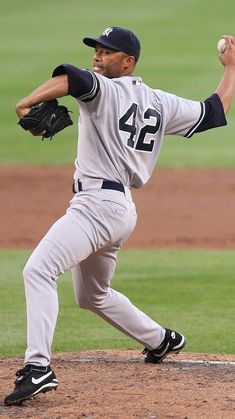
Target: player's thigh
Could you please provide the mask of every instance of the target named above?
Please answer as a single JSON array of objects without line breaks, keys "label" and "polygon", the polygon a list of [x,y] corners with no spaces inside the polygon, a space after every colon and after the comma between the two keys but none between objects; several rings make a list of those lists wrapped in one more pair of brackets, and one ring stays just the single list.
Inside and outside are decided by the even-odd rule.
[{"label": "player's thigh", "polygon": [[27,265],[35,266],[33,267],[39,269],[49,272],[52,277],[57,277],[61,274],[70,269],[84,259],[87,258],[92,251],[92,244],[90,239],[84,231],[84,222],[78,218],[80,217],[75,217],[73,213],[67,212],[65,215],[55,222],[48,232],[43,238],[30,257]]},{"label": "player's thigh", "polygon": [[92,254],[72,269],[72,275],[75,295],[76,299],[79,304],[86,299],[90,301],[97,297],[104,295],[107,291],[111,283],[115,270],[116,266],[117,254],[119,247],[114,245],[109,247],[104,248]]}]

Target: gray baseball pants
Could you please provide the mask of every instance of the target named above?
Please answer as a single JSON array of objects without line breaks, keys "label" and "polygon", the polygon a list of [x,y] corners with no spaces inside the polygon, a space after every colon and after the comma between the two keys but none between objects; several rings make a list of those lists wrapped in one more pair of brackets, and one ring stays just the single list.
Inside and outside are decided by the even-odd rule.
[{"label": "gray baseball pants", "polygon": [[125,194],[119,191],[98,189],[94,190],[92,185],[88,185],[86,190],[76,194],[72,200],[66,214],[55,223],[41,241],[30,257],[23,271],[26,297],[27,315],[27,349],[25,355],[25,363],[45,366],[50,363],[52,342],[58,314],[57,278],[67,270],[71,270],[76,301],[81,308],[87,309],[97,314],[121,331],[150,349],[158,347],[164,338],[165,330],[131,303],[128,298],[110,287],[111,281],[115,271],[117,252],[133,230],[136,223],[136,214],[135,207],[128,189]]}]

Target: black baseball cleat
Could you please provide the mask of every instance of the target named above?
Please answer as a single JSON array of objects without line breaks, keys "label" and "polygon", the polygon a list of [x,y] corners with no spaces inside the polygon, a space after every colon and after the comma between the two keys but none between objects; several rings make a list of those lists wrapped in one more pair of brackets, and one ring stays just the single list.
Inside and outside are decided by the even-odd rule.
[{"label": "black baseball cleat", "polygon": [[15,388],[14,391],[7,396],[4,401],[5,405],[18,405],[22,404],[25,400],[33,398],[35,395],[56,389],[59,383],[54,373],[49,366],[45,367],[41,367],[29,364],[27,364],[24,368],[16,372]]},{"label": "black baseball cleat", "polygon": [[178,354],[186,345],[186,341],[183,335],[180,334],[175,331],[166,328],[166,332],[165,337],[162,343],[158,348],[151,350],[150,350],[146,347],[142,353],[145,355],[145,362],[148,363],[154,363],[156,364],[162,362],[165,357],[172,353]]}]

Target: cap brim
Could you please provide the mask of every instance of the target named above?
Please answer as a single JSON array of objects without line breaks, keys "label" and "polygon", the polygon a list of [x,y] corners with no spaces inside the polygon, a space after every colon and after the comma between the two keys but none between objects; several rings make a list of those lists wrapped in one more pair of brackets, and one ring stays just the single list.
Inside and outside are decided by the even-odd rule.
[{"label": "cap brim", "polygon": [[83,39],[83,43],[88,46],[93,48],[98,44],[100,45],[108,48],[115,51],[119,51],[121,50],[117,48],[110,43],[99,39],[91,38],[86,37],[86,38]]}]

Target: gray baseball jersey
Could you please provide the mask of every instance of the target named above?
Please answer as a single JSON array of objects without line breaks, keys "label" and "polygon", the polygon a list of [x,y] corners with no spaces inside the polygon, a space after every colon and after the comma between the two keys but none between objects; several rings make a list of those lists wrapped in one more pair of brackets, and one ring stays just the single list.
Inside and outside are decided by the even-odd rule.
[{"label": "gray baseball jersey", "polygon": [[[113,180],[130,187],[138,188],[147,182],[156,164],[160,151],[164,135],[173,134],[190,137],[203,119],[205,112],[205,107],[204,103],[184,99],[162,91],[149,88],[139,77],[131,77],[127,76],[114,79],[110,79],[91,72],[94,83],[90,92],[77,99],[80,107],[80,120],[78,154],[76,161],[76,178],[97,178]],[[99,93],[91,100],[92,96],[96,90],[96,86],[99,81]]]}]

